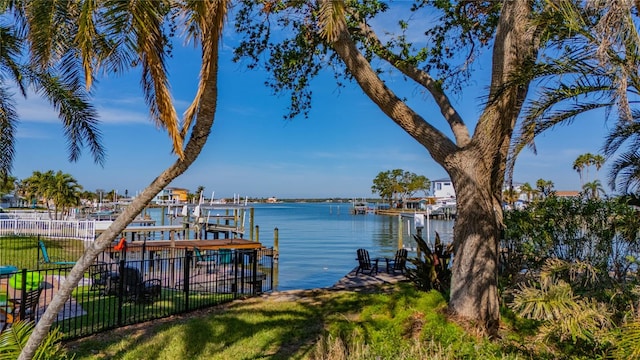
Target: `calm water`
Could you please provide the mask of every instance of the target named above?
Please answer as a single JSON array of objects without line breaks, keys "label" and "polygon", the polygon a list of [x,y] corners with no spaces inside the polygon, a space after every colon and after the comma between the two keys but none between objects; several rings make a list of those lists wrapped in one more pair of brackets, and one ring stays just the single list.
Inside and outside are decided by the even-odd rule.
[{"label": "calm water", "polygon": [[[277,290],[305,289],[331,286],[356,266],[356,249],[365,248],[369,250],[371,257],[392,257],[398,247],[400,232],[404,246],[414,248],[415,244],[411,236],[415,231],[412,220],[408,218],[402,220],[402,226],[397,216],[365,215],[350,215],[351,204],[346,203],[279,203],[275,204],[254,204],[255,211],[254,224],[260,227],[259,240],[264,246],[273,247],[274,229],[279,228],[279,241],[280,255],[275,282]],[[437,230],[444,242],[449,242],[452,237],[453,221],[431,220],[429,224],[431,240]],[[151,213],[153,219],[160,214]],[[426,228],[423,233],[426,239]],[[248,218],[245,226],[249,226]]]}]

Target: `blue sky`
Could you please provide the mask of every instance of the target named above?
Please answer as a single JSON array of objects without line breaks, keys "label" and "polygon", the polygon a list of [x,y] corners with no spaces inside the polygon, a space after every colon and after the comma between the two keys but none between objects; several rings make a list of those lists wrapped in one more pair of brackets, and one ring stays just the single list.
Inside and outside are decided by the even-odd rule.
[{"label": "blue sky", "polygon": [[[234,33],[224,36],[220,65],[218,110],[211,135],[201,155],[187,172],[175,180],[171,185],[194,190],[202,184],[208,197],[215,190],[216,198],[234,196],[293,198],[298,197],[370,197],[372,180],[381,171],[399,168],[435,179],[447,177],[445,171],[430,158],[427,151],[387,117],[353,83],[342,89],[336,86],[331,73],[324,74],[313,83],[314,103],[308,120],[300,117],[290,121],[283,119],[288,103],[287,98],[274,95],[264,85],[266,74],[231,62],[232,48],[237,42]],[[154,126],[148,118],[139,84],[139,72],[132,71],[124,75],[100,78],[94,90],[94,104],[99,110],[104,144],[108,152],[104,167],[94,164],[87,148],[78,162],[70,163],[61,123],[46,102],[31,94],[27,100],[19,98],[17,109],[21,119],[17,134],[16,157],[12,174],[20,179],[30,176],[33,171],[61,170],[74,176],[86,190],[115,189],[122,195],[127,189],[130,195],[145,188],[159,173],[174,161],[168,136]],[[537,139],[537,156],[525,149],[516,166],[515,181],[533,183],[540,178],[553,181],[557,190],[579,190],[579,178],[572,165],[577,156],[587,152],[598,153],[607,130],[605,120],[594,115],[590,118],[581,118],[572,125],[557,128]],[[168,66],[173,94],[178,112],[182,113],[193,97],[198,82],[199,54],[192,47],[176,48]],[[476,77],[462,94],[452,95],[452,100],[467,123],[472,127],[479,114],[490,63],[476,64]],[[425,117],[448,134],[446,125],[434,103],[413,84],[399,77],[390,77],[387,84]],[[606,166],[599,176],[605,185]],[[391,25],[379,22],[378,30]]]}]

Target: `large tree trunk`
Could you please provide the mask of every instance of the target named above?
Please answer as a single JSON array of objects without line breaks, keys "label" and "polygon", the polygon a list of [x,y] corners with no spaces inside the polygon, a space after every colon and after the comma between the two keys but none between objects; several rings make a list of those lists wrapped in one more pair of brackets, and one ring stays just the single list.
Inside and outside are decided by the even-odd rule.
[{"label": "large tree trunk", "polygon": [[457,205],[457,214],[454,229],[454,255],[449,308],[452,314],[475,323],[475,328],[481,329],[491,336],[497,331],[499,323],[499,301],[497,283],[498,245],[502,214],[502,209],[486,165],[471,151],[456,153],[455,170],[451,172],[456,191]]}]

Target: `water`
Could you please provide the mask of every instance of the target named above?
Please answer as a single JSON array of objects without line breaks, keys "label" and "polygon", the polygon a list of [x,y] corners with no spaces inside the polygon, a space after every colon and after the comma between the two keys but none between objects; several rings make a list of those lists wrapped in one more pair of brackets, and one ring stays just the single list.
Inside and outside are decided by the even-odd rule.
[{"label": "water", "polygon": [[[254,225],[259,226],[259,241],[267,247],[273,246],[275,228],[279,228],[279,246],[280,254],[274,284],[276,290],[305,289],[331,286],[356,266],[356,249],[365,247],[372,257],[393,257],[397,249],[400,238],[405,247],[412,248],[416,246],[411,235],[416,232],[411,218],[403,218],[401,225],[398,216],[364,215],[354,215],[350,213],[351,205],[347,203],[279,203],[275,204],[252,204],[255,210]],[[431,220],[429,224],[429,239],[434,240],[436,230],[444,242],[452,241],[453,221]],[[148,209],[151,217],[159,222],[159,209]],[[423,231],[423,238],[427,238],[426,227]],[[249,226],[248,218],[245,226]]]}]

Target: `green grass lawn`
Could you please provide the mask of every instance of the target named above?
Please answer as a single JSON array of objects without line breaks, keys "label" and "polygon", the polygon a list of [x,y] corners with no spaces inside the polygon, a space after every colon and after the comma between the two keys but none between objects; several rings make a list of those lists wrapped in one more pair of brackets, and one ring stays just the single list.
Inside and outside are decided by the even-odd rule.
[{"label": "green grass lawn", "polygon": [[553,358],[548,353],[525,351],[519,344],[525,341],[524,336],[514,332],[500,341],[491,342],[470,336],[459,326],[448,320],[445,314],[446,302],[438,292],[421,293],[408,284],[399,284],[391,287],[375,288],[365,292],[331,291],[307,291],[302,298],[288,299],[277,296],[244,300],[182,316],[116,330],[65,344],[74,359],[347,359],[502,359]]},{"label": "green grass lawn", "polygon": [[[9,237],[0,237],[0,264],[5,265],[11,265],[15,266],[19,269],[27,268],[28,269],[36,269],[38,266],[38,236],[11,236]],[[59,260],[74,261],[80,257],[84,250],[84,246],[81,240],[66,239],[62,240],[53,240],[41,238],[47,248],[49,255],[58,258]],[[60,265],[51,265],[39,264],[40,268],[56,268]]]}]

